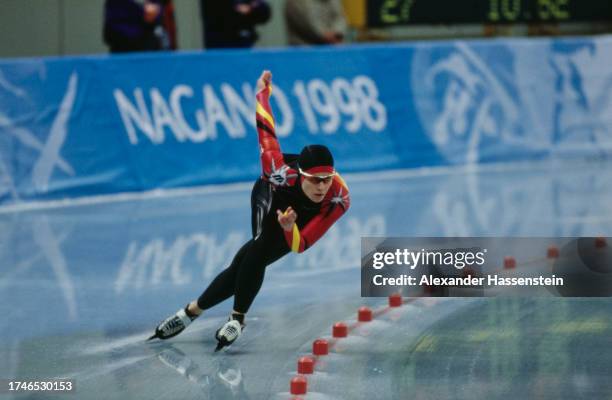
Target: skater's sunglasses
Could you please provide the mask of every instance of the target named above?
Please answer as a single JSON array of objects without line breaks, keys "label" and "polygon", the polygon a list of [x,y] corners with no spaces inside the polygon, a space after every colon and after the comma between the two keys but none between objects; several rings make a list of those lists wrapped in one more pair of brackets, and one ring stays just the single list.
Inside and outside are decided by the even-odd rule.
[{"label": "skater's sunglasses", "polygon": [[315,175],[308,173],[304,171],[300,168],[299,171],[301,175],[305,177],[306,180],[313,184],[317,184],[322,183],[329,184],[333,178],[336,174],[335,172],[325,175]]}]

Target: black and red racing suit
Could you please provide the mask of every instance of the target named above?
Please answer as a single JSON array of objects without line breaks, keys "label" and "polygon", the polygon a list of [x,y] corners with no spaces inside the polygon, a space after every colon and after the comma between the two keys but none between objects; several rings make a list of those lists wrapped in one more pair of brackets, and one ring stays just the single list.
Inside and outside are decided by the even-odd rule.
[{"label": "black and red racing suit", "polygon": [[[301,253],[313,245],[348,209],[350,205],[349,190],[340,175],[336,174],[326,195],[320,203],[313,202],[303,192],[301,186],[301,178],[297,164],[298,155],[282,153],[275,132],[275,124],[269,101],[272,89],[269,85],[256,94],[256,122],[261,155],[262,175],[255,183],[251,194],[252,230],[252,238],[240,248],[230,265],[216,277],[198,299],[198,305],[203,311],[234,295],[234,310],[240,313],[246,313],[260,289],[264,278],[265,268],[291,251]],[[297,214],[297,219],[291,231],[285,231],[278,222],[276,210],[285,211],[290,205]]]}]

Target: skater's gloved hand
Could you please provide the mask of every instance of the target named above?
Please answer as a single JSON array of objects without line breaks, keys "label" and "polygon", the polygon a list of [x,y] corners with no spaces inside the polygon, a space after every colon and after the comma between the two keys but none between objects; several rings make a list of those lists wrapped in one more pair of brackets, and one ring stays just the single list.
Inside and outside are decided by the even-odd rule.
[{"label": "skater's gloved hand", "polygon": [[257,82],[256,87],[256,93],[258,93],[271,84],[272,75],[270,71],[268,70],[264,70],[261,75]]},{"label": "skater's gloved hand", "polygon": [[282,228],[286,231],[292,231],[295,222],[297,218],[297,214],[290,205],[284,212],[277,210],[277,215],[278,221]]}]

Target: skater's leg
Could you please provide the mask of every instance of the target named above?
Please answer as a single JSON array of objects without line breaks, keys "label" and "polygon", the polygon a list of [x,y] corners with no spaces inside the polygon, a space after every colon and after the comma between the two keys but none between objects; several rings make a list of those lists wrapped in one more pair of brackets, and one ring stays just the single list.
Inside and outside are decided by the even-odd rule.
[{"label": "skater's leg", "polygon": [[[194,306],[189,309],[196,312],[210,308],[230,297],[234,294],[235,284],[238,269],[242,262],[247,252],[251,247],[254,240],[250,240],[240,249],[229,267],[218,275],[199,298]],[[251,210],[252,234],[255,239],[259,238],[263,230],[263,226],[264,218],[270,210],[273,192],[270,184],[262,179],[258,179],[254,184],[251,195]]]},{"label": "skater's leg", "polygon": [[289,250],[271,239],[264,234],[252,243],[254,244],[249,249],[246,256],[238,267],[234,292],[234,312],[238,314],[246,314],[259,291],[263,283],[266,267],[287,254]]},{"label": "skater's leg", "polygon": [[204,310],[208,309],[232,296],[234,294],[235,282],[238,268],[252,244],[253,240],[249,240],[238,252],[235,256],[230,266],[220,273],[217,276],[197,300],[197,306],[200,310]]},{"label": "skater's leg", "polygon": [[266,240],[266,233],[263,231],[263,235],[257,238],[249,248],[238,268],[234,294],[234,308],[229,320],[220,328],[217,331],[215,337],[219,341],[215,351],[218,351],[224,347],[232,344],[240,335],[245,325],[244,321],[245,315],[262,285],[266,266],[272,263],[290,251],[284,246],[278,246],[279,240],[274,241]]},{"label": "skater's leg", "polygon": [[167,339],[177,335],[181,332],[206,309],[211,307],[228,298],[234,293],[235,282],[238,268],[253,240],[249,240],[237,253],[229,267],[218,275],[209,286],[203,294],[199,297],[197,301],[193,301],[159,324],[154,334],[149,339],[157,338],[162,339]]},{"label": "skater's leg", "polygon": [[[236,293],[236,287],[245,287],[244,293],[239,295],[240,301],[234,303],[235,307],[232,313],[244,326],[243,319],[239,316],[245,314],[252,301],[247,299],[254,298],[261,286],[263,281],[265,267],[283,255],[275,256],[267,253],[265,247],[273,247],[275,239],[271,239],[269,233],[262,238],[264,219],[270,211],[273,199],[273,192],[271,184],[259,178],[254,184],[251,195],[251,216],[253,241],[251,246],[246,250],[241,260],[235,260],[239,263],[231,263],[236,267],[232,294]],[[240,279],[237,272],[243,268],[247,268],[250,272]],[[243,283],[237,284],[239,278]],[[245,303],[249,303],[245,308]]]}]

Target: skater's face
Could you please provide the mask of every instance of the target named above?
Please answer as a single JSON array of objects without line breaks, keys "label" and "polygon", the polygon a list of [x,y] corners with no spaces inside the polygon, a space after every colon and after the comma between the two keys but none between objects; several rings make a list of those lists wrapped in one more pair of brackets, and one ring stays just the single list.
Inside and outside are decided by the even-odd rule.
[{"label": "skater's face", "polygon": [[302,175],[302,189],[306,196],[312,201],[316,203],[320,203],[325,197],[332,184],[334,174],[324,173],[319,173],[307,176]]}]

